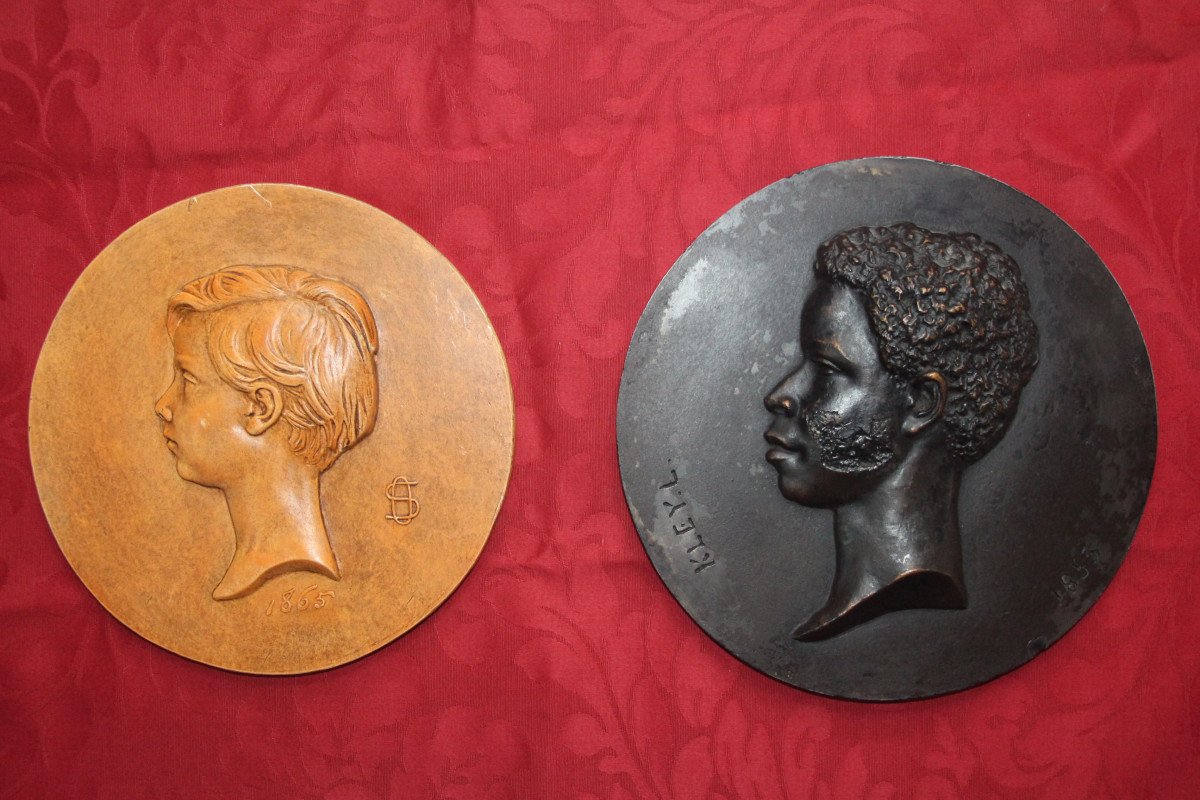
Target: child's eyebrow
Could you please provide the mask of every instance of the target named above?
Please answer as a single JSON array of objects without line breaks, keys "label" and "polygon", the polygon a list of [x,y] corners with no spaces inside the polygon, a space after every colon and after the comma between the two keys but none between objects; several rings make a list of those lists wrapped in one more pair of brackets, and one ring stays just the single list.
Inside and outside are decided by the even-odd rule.
[{"label": "child's eyebrow", "polygon": [[195,371],[191,367],[190,361],[187,357],[176,354],[174,361],[175,365],[179,368],[191,372]]}]

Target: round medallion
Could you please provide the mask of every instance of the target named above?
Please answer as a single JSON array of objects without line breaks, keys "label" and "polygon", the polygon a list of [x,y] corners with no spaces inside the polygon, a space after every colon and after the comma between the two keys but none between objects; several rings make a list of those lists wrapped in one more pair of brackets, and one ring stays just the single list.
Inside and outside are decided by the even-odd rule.
[{"label": "round medallion", "polygon": [[462,581],[486,543],[507,485],[513,450],[513,399],[503,352],[482,307],[458,271],[421,236],[377,209],[343,196],[300,186],[263,184],[218,190],[177,203],[139,222],[100,253],[75,282],[50,330],[33,377],[29,442],[40,499],[60,548],[85,585],[115,617],[146,639],[190,659],[243,673],[292,674],[333,667],[371,652],[407,631],[437,608]]},{"label": "round medallion", "polygon": [[960,167],[912,158],[871,158],[822,166],[772,184],[729,210],[693,243],[663,279],[637,326],[626,362],[617,414],[620,462],[627,501],[647,552],[669,590],[703,629],[740,660],[791,685],[830,696],[869,700],[928,697],[967,688],[1014,669],[1047,648],[1081,618],[1108,585],[1130,545],[1150,485],[1156,446],[1156,412],[1150,363],[1136,321],[1113,277],[1086,243],[1047,208],[998,181]]}]

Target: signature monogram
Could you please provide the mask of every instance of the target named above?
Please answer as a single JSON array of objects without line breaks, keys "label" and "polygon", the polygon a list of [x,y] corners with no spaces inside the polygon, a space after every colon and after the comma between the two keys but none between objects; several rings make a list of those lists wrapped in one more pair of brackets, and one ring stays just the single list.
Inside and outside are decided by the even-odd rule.
[{"label": "signature monogram", "polygon": [[412,488],[419,484],[415,481],[411,481],[407,478],[398,476],[388,485],[385,494],[387,499],[390,503],[390,511],[385,518],[401,525],[408,525],[418,514],[420,510],[420,502],[412,495]]}]

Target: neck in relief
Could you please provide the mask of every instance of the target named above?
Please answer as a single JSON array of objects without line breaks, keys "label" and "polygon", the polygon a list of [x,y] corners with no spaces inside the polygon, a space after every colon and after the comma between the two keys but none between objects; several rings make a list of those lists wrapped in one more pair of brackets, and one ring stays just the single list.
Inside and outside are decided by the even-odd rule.
[{"label": "neck in relief", "polygon": [[224,576],[212,593],[215,600],[225,600],[243,597],[251,593],[272,577],[290,571],[311,571],[336,580],[341,576],[330,544],[320,506],[319,473],[314,469],[296,465],[285,465],[286,476],[257,472],[236,486],[224,490],[236,540],[234,556]]},{"label": "neck in relief", "polygon": [[[805,642],[828,638],[891,611],[913,608],[964,609],[968,600],[962,574],[962,561],[957,512],[960,472],[944,458],[914,458],[891,474],[876,490],[860,500],[837,508],[834,513],[837,568],[831,593],[825,605],[794,631],[793,637]],[[931,472],[941,473],[938,480],[927,480]]]}]

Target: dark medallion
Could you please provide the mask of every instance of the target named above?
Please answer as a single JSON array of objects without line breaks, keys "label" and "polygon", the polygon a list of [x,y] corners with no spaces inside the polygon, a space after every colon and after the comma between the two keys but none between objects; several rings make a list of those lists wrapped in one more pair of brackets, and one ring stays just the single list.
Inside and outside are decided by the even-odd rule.
[{"label": "dark medallion", "polygon": [[664,278],[642,316],[629,351],[619,401],[619,448],[625,494],[647,553],[673,594],[702,628],[739,659],[791,685],[833,696],[877,701],[927,697],[971,687],[1015,668],[1048,647],[1080,619],[1112,579],[1131,541],[1148,492],[1157,442],[1154,391],[1147,353],[1134,317],[1112,276],[1089,246],[1048,209],[1006,185],[963,168],[918,159],[878,157],[826,165],[773,184],[734,207],[696,240]]}]

